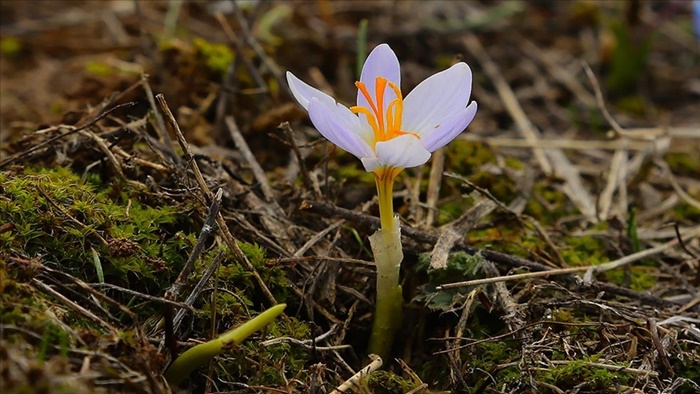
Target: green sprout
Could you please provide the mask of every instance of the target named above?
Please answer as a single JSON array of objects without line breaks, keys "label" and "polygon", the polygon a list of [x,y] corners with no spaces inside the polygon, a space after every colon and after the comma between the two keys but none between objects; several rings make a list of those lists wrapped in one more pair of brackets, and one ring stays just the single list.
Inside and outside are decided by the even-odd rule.
[{"label": "green sprout", "polygon": [[219,354],[226,348],[232,345],[239,345],[252,334],[261,330],[282,313],[287,304],[278,304],[266,310],[256,317],[210,341],[195,346],[189,349],[179,356],[175,360],[165,372],[164,376],[170,385],[176,386],[183,380],[193,371],[206,363]]}]

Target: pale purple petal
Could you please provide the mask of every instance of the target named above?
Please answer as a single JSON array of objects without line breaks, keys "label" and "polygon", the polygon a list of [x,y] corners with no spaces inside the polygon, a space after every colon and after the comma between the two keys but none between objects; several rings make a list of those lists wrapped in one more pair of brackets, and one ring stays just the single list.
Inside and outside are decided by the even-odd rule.
[{"label": "pale purple petal", "polygon": [[429,151],[425,149],[418,138],[413,135],[407,134],[396,137],[390,140],[377,143],[375,147],[376,155],[380,164],[383,166],[401,168],[408,168],[418,166],[427,162],[431,155]]},{"label": "pale purple petal", "polygon": [[[361,73],[360,82],[364,83],[371,97],[375,100],[376,78],[380,76],[396,84],[400,89],[400,67],[398,59],[392,49],[386,44],[380,44],[369,54],[365,62]],[[395,97],[394,91],[387,86],[384,96],[384,100],[383,111],[385,111],[387,106]],[[358,91],[357,100],[357,105],[362,107],[371,108],[362,93]]]},{"label": "pale purple petal", "polygon": [[474,100],[469,106],[459,111],[429,131],[424,131],[420,141],[422,145],[427,151],[432,152],[444,146],[457,137],[469,125],[476,115],[477,109],[477,104]]},{"label": "pale purple petal", "polygon": [[287,71],[287,78],[291,91],[298,102],[304,109],[308,111],[309,103],[315,98],[325,105],[338,117],[340,122],[344,123],[345,127],[358,131],[358,134],[368,143],[373,140],[373,131],[367,122],[360,123],[357,115],[353,114],[348,108],[340,104],[337,104],[335,99],[319,90],[314,88],[302,81],[291,73]]},{"label": "pale purple petal", "polygon": [[422,136],[450,116],[466,107],[471,94],[472,78],[471,70],[466,63],[460,62],[445,70],[435,74],[423,81],[411,91],[404,101],[402,129],[406,131],[415,132]]},{"label": "pale purple petal", "polygon": [[381,167],[382,165],[379,160],[379,159],[372,157],[368,157],[366,158],[362,158],[361,160],[364,167],[367,172],[373,172],[377,169]]},{"label": "pale purple petal", "polygon": [[298,103],[306,110],[308,111],[309,104],[312,99],[316,98],[323,103],[330,104],[328,105],[335,103],[335,99],[319,90],[310,86],[295,76],[291,72],[287,71],[286,75],[289,87]]},{"label": "pale purple petal", "polygon": [[[308,107],[309,116],[313,124],[324,137],[336,145],[359,158],[374,156],[372,149],[361,137],[358,133],[360,128],[359,119],[355,116],[346,108],[339,104],[333,103],[329,106],[316,98],[312,98]],[[351,116],[349,117],[342,115],[345,110]]]}]

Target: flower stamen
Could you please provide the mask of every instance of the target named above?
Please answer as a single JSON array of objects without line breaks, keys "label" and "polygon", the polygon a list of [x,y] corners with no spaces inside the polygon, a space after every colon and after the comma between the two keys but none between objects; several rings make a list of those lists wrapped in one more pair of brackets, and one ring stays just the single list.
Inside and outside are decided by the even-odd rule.
[{"label": "flower stamen", "polygon": [[[356,82],[355,85],[366,100],[371,109],[363,106],[354,106],[349,108],[353,113],[365,115],[374,135],[374,146],[378,142],[387,141],[402,135],[411,134],[420,139],[420,135],[414,132],[405,131],[401,129],[403,114],[403,98],[399,87],[394,83],[382,77],[377,77],[375,85],[375,94],[373,98],[366,86],[363,82]],[[386,115],[384,112],[384,96],[387,85],[392,89],[395,94],[396,98],[390,102],[386,109]]]}]

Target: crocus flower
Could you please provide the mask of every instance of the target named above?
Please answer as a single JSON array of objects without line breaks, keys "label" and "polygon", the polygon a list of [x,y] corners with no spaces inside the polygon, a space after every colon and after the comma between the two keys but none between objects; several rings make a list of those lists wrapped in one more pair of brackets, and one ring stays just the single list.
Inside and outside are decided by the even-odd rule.
[{"label": "crocus flower", "polygon": [[370,53],[363,67],[360,80],[354,84],[358,87],[357,105],[348,108],[326,94],[305,83],[288,71],[287,79],[293,95],[302,107],[307,110],[314,125],[323,136],[336,145],[359,158],[367,171],[391,179],[403,169],[421,165],[427,162],[434,151],[444,146],[459,135],[473,119],[477,110],[476,102],[469,102],[471,92],[472,74],[468,65],[462,62],[431,76],[419,84],[404,99],[400,89],[400,66],[396,55],[387,44],[381,44]]},{"label": "crocus flower", "polygon": [[374,173],[378,193],[380,220],[380,229],[370,237],[370,244],[374,253],[377,275],[376,311],[369,344],[369,351],[386,358],[390,350],[394,335],[401,323],[402,291],[399,281],[400,267],[403,257],[398,217],[393,214],[392,190],[395,177],[405,168],[418,166],[427,162],[434,151],[444,146],[459,135],[474,118],[477,108],[476,101],[469,104],[472,80],[471,69],[463,61],[432,76],[419,84],[404,100],[400,88],[400,67],[396,56],[388,45],[382,43],[370,53],[362,69],[360,80],[354,84],[358,87],[357,105],[348,108],[326,94],[310,86],[288,72],[287,79],[292,93],[301,106],[307,110],[311,120],[320,133],[330,141],[359,158],[367,171]]}]

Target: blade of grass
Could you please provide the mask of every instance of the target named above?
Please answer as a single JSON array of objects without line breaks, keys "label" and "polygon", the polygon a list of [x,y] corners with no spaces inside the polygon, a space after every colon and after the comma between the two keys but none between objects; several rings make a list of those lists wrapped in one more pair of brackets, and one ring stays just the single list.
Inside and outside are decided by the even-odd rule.
[{"label": "blade of grass", "polygon": [[252,319],[210,341],[195,346],[187,350],[176,359],[165,372],[164,377],[174,387],[187,377],[193,371],[210,360],[217,355],[221,353],[225,347],[233,344],[237,345],[241,343],[248,337],[254,333],[262,329],[282,313],[287,304],[278,304],[268,309]]},{"label": "blade of grass", "polygon": [[98,280],[99,283],[105,283],[104,274],[100,258],[97,252],[94,248],[90,248],[95,267]]},{"label": "blade of grass", "polygon": [[364,17],[359,24],[357,42],[357,48],[356,79],[360,80],[362,70],[366,57],[367,40],[368,20]]}]

